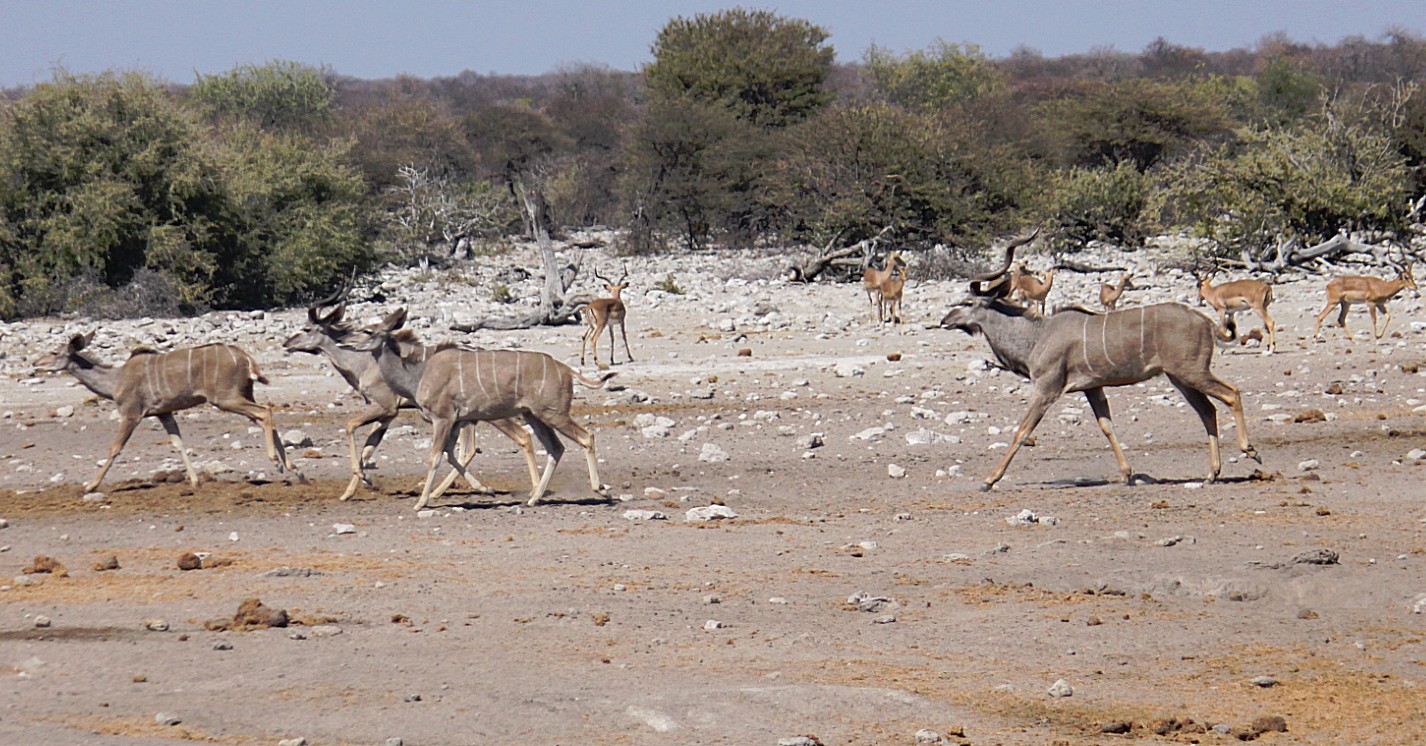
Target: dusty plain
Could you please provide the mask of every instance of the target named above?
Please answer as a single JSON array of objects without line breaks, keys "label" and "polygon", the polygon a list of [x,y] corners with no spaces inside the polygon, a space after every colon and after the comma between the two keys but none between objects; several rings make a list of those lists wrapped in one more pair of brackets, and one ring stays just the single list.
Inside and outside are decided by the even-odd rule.
[{"label": "dusty plain", "polygon": [[[527,508],[525,467],[509,441],[482,425],[475,471],[493,492],[457,489],[420,516],[413,509],[430,434],[416,413],[403,414],[376,455],[375,486],[338,503],[350,467],[341,422],[362,404],[321,358],[283,353],[280,342],[303,324],[303,311],[134,322],[52,319],[0,327],[0,709],[0,744],[130,746],[184,743],[269,744],[301,737],[314,746],[373,744],[779,744],[913,744],[923,729],[960,744],[1230,743],[1249,737],[1280,744],[1421,744],[1426,728],[1426,459],[1426,307],[1409,291],[1396,298],[1388,336],[1374,341],[1364,309],[1353,310],[1354,343],[1333,327],[1310,339],[1325,280],[1291,277],[1275,287],[1279,352],[1244,345],[1218,351],[1214,371],[1245,392],[1250,434],[1265,463],[1228,457],[1221,482],[1206,485],[1207,443],[1197,419],[1165,379],[1109,391],[1117,431],[1144,483],[1126,487],[1081,395],[1060,400],[994,491],[978,492],[1024,410],[1028,385],[991,368],[985,341],[936,327],[964,284],[913,281],[901,330],[876,323],[859,284],[793,285],[778,279],[786,259],[747,252],[630,261],[629,330],[636,362],[614,366],[613,391],[577,388],[576,417],[594,429],[607,500],[589,491],[582,452],[571,443],[546,502]],[[279,431],[302,430],[314,443],[290,449],[306,483],[277,476],[246,421],[204,406],[178,417],[196,464],[215,475],[196,488],[164,478],[182,467],[157,421],[142,424],[95,497],[82,494],[114,432],[113,409],[65,376],[34,377],[31,362],[73,333],[99,328],[100,356],[118,362],[132,345],[233,341],[254,353],[271,381],[257,397],[275,405]],[[533,255],[523,251],[450,272],[421,273],[359,291],[351,313],[366,319],[408,302],[423,337],[543,350],[578,367],[580,328],[458,334],[450,323],[500,309],[485,301],[498,281],[525,295],[539,284]],[[1154,272],[1155,256],[1132,253],[1106,259],[1139,271],[1123,305],[1197,297],[1186,272]],[[211,631],[250,597],[289,612],[289,627]],[[1049,302],[1093,304],[1102,276],[1060,272]],[[724,503],[738,518],[694,524],[688,509]],[[63,563],[69,574],[25,573],[39,554]],[[208,553],[205,569],[179,570],[183,552]],[[1226,457],[1236,456],[1230,419],[1222,412]],[[1009,521],[1028,509],[1042,519],[1028,526]],[[589,252],[608,275],[619,261]],[[91,569],[111,554],[119,569]],[[1050,696],[1059,679],[1073,695]]]}]

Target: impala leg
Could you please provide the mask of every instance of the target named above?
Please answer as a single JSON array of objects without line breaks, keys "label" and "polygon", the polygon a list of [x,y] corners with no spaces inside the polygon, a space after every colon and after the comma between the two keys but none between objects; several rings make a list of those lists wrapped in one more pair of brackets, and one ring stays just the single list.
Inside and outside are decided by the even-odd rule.
[{"label": "impala leg", "polygon": [[535,505],[545,492],[552,477],[553,472],[563,454],[565,448],[551,427],[539,418],[532,414],[526,414],[524,418],[536,437],[545,449],[548,455],[546,466],[539,481],[534,487],[527,505]]},{"label": "impala leg", "polygon": [[[1372,312],[1373,331],[1376,339],[1381,339],[1389,325],[1391,316],[1389,311],[1384,303],[1371,304]],[[1384,323],[1382,324],[1380,332],[1376,331],[1376,319],[1378,310],[1384,315]]]},{"label": "impala leg", "polygon": [[617,363],[614,358],[616,348],[615,327],[614,329],[616,323],[622,326],[622,322],[611,322],[607,324],[609,340],[609,357],[611,366]]},{"label": "impala leg", "polygon": [[[452,449],[451,437],[453,421],[448,419],[433,419],[433,432],[431,448],[428,463],[428,470],[421,494],[414,509],[420,510],[425,507],[430,497],[435,476],[442,456]],[[457,463],[452,454],[451,461]],[[453,481],[453,475],[446,481]]]},{"label": "impala leg", "polygon": [[1333,307],[1335,304],[1329,301],[1325,308],[1317,315],[1313,335],[1314,339],[1319,336],[1322,323],[1331,312]]},{"label": "impala leg", "polygon": [[1058,389],[1037,388],[1030,402],[1028,410],[1017,428],[1013,439],[1004,456],[994,471],[981,486],[981,491],[987,491],[1003,477],[1010,463],[1025,440],[1035,429],[1052,403],[1063,393]]},{"label": "impala leg", "polygon": [[1173,376],[1169,376],[1169,380],[1180,392],[1199,416],[1209,440],[1210,476],[1204,481],[1211,482],[1216,481],[1221,472],[1221,460],[1218,423],[1214,406],[1203,393]]},{"label": "impala leg", "polygon": [[586,315],[586,324],[581,341],[581,367],[585,364],[586,359],[585,354],[586,346],[594,329],[594,323],[592,317]]},{"label": "impala leg", "polygon": [[[624,345],[626,350],[626,354],[628,358],[628,362],[633,362],[634,359],[630,350],[625,323],[621,320],[620,325],[620,330]],[[611,341],[611,361],[612,359],[612,339]]]},{"label": "impala leg", "polygon": [[1268,351],[1275,351],[1276,347],[1276,338],[1275,325],[1265,306],[1258,312],[1265,326],[1265,330],[1268,338]]},{"label": "impala leg", "polygon": [[172,414],[160,414],[158,418],[169,436],[170,441],[178,451],[182,459],[188,479],[191,485],[195,487],[199,485],[199,478],[193,467],[183,442],[179,426]]},{"label": "impala leg", "polygon": [[526,462],[532,489],[538,484],[540,475],[535,452],[532,435],[514,419],[506,419],[491,421],[491,424],[512,440],[521,450]]},{"label": "impala leg", "polygon": [[1352,342],[1352,335],[1346,325],[1346,320],[1349,308],[1349,304],[1343,301],[1340,305],[1340,310],[1338,318],[1338,324],[1342,329],[1348,340]]},{"label": "impala leg", "polygon": [[141,417],[121,412],[121,419],[118,432],[115,439],[111,444],[108,457],[104,464],[92,481],[83,487],[86,493],[95,491],[115,461],[118,455],[131,436]]},{"label": "impala leg", "polygon": [[1107,438],[1115,457],[1124,482],[1129,485],[1132,479],[1132,470],[1112,428],[1112,417],[1107,398],[1102,388],[1084,390],[1084,392],[1102,432]]},{"label": "impala leg", "polygon": [[[607,318],[599,319],[596,322],[591,335],[591,344],[595,366],[598,368],[603,369],[598,360],[598,341],[607,323]],[[611,343],[610,357],[612,362],[612,358],[613,352]]]}]

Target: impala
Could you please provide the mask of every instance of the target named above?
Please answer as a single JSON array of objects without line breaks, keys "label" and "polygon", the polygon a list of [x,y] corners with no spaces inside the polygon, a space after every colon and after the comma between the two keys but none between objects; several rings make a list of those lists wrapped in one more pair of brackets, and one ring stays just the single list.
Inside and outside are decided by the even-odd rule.
[{"label": "impala", "polygon": [[92,392],[116,403],[120,421],[118,434],[110,446],[108,457],[93,480],[84,486],[86,493],[96,490],[142,418],[157,417],[182,458],[189,482],[195,487],[200,480],[192,465],[173,413],[207,402],[224,411],[238,413],[261,426],[267,455],[275,462],[280,473],[289,469],[283,445],[276,434],[270,407],[256,403],[253,396],[254,382],[268,383],[249,354],[234,345],[212,344],[160,353],[146,348],[136,349],[122,366],[116,367],[101,362],[84,352],[96,334],[92,331],[86,335],[74,335],[61,349],[36,361],[36,367],[49,372],[69,372]]},{"label": "impala", "polygon": [[1047,297],[1053,285],[1055,270],[1051,269],[1046,274],[1043,280],[1029,270],[1023,262],[1016,265],[1010,276],[1012,298],[1018,297],[1024,301],[1036,303],[1040,316],[1045,314]]},{"label": "impala", "polygon": [[[545,353],[520,350],[478,350],[442,345],[423,360],[402,357],[397,331],[406,322],[406,308],[397,310],[367,332],[365,338],[350,345],[356,349],[375,352],[380,372],[393,391],[414,401],[433,426],[429,467],[417,510],[444,492],[458,475],[465,475],[465,465],[455,457],[453,431],[460,423],[498,420],[521,416],[550,456],[538,482],[533,484],[528,504],[533,505],[542,497],[565,448],[556,431],[577,442],[585,450],[592,490],[602,495],[606,490],[598,478],[594,436],[570,417],[574,380],[592,388],[602,387],[613,372],[591,381]],[[433,490],[435,474],[443,452],[455,471]]]},{"label": "impala", "polygon": [[1117,284],[1104,283],[1100,285],[1099,296],[1100,303],[1106,310],[1111,311],[1115,310],[1118,302],[1126,290],[1136,287],[1132,284],[1129,273],[1124,273]]},{"label": "impala", "polygon": [[1216,286],[1211,284],[1211,273],[1200,277],[1199,296],[1218,313],[1220,324],[1236,333],[1233,316],[1239,312],[1251,309],[1262,319],[1268,339],[1268,351],[1275,351],[1276,345],[1275,325],[1267,310],[1273,301],[1272,287],[1260,281],[1248,279],[1226,282]]},{"label": "impala", "polygon": [[602,281],[611,296],[592,300],[581,311],[585,320],[586,328],[581,341],[581,365],[585,364],[585,347],[588,342],[593,349],[593,354],[596,367],[600,367],[597,349],[599,337],[607,325],[609,329],[610,365],[614,364],[615,347],[614,326],[618,327],[624,342],[628,362],[633,362],[628,342],[625,323],[627,309],[621,297],[622,291],[628,288],[626,268],[624,275],[616,282],[595,273],[596,278]]},{"label": "impala", "polygon": [[[350,498],[362,483],[371,484],[364,469],[401,408],[415,408],[415,403],[392,390],[383,377],[371,352],[348,349],[340,345],[363,333],[343,320],[346,306],[344,301],[323,315],[319,309],[336,300],[343,294],[340,290],[337,295],[308,307],[308,326],[284,342],[284,348],[290,351],[324,355],[347,383],[361,395],[368,405],[348,418],[345,427],[350,452],[352,477],[339,499],[344,501]],[[491,424],[516,443],[524,455],[533,484],[539,475],[531,435],[514,419],[491,421]],[[422,346],[409,330],[402,330],[408,334],[398,339],[404,355],[414,355],[421,360],[435,349]],[[467,465],[475,453],[473,428],[461,429],[461,449],[465,456],[462,460]],[[356,430],[376,422],[376,427],[368,434],[363,449],[358,453],[355,437]],[[467,473],[467,479],[473,489],[483,489],[482,485]]]},{"label": "impala", "polygon": [[878,292],[880,304],[879,313],[883,321],[888,320],[895,326],[899,326],[901,322],[901,310],[905,281],[905,264],[899,274],[886,278],[878,288]]},{"label": "impala", "polygon": [[1134,475],[1114,433],[1105,387],[1131,385],[1163,373],[1187,400],[1201,420],[1209,439],[1210,482],[1221,474],[1217,414],[1209,396],[1228,405],[1234,416],[1239,447],[1246,456],[1261,461],[1248,440],[1241,394],[1236,388],[1216,377],[1210,370],[1215,344],[1233,339],[1230,332],[1219,330],[1209,318],[1181,304],[1168,303],[1098,314],[1079,308],[1062,309],[1047,317],[1033,317],[1022,307],[1005,301],[1011,285],[1005,277],[1014,248],[1008,249],[1006,263],[999,270],[972,278],[972,299],[953,308],[942,320],[941,327],[982,334],[1002,367],[1030,380],[1033,390],[1030,403],[1002,460],[980,488],[987,491],[1003,477],[1012,459],[1041,420],[1052,403],[1068,392],[1083,391],[1114,453],[1123,481],[1130,483]]},{"label": "impala", "polygon": [[892,252],[887,255],[882,269],[878,270],[869,265],[864,271],[863,278],[864,288],[870,304],[876,309],[878,321],[885,321],[885,308],[882,298],[881,288],[883,283],[894,275],[899,268],[904,271],[906,263],[899,252]]},{"label": "impala", "polygon": [[[1318,337],[1324,319],[1328,316],[1334,306],[1340,307],[1338,322],[1350,341],[1352,336],[1344,323],[1351,303],[1362,303],[1367,305],[1371,315],[1373,332],[1376,339],[1380,339],[1384,334],[1392,317],[1385,304],[1404,289],[1418,290],[1418,286],[1409,267],[1403,265],[1395,279],[1387,280],[1366,276],[1347,276],[1335,278],[1327,284],[1327,305],[1316,319],[1313,337]],[[1386,316],[1379,332],[1376,325],[1378,311]]]}]

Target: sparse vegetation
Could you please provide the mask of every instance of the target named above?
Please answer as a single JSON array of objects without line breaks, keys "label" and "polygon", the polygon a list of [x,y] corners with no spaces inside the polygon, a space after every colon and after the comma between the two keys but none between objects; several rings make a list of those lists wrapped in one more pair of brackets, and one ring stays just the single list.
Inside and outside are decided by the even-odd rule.
[{"label": "sparse vegetation", "polygon": [[1406,239],[1408,203],[1426,191],[1426,99],[1418,81],[1426,40],[1394,29],[1380,39],[1309,45],[1272,35],[1252,48],[1210,53],[1157,40],[1138,54],[1099,50],[1051,59],[1027,51],[996,60],[969,43],[937,42],[923,51],[870,48],[857,63],[838,65],[826,31],[811,22],[766,11],[737,9],[670,20],[653,39],[654,59],[641,75],[587,65],[527,78],[464,73],[452,78],[363,81],[299,63],[276,61],[198,77],[186,87],[123,71],[88,77],[58,73],[50,82],[11,91],[0,104],[0,319],[90,308],[102,298],[114,314],[138,304],[171,313],[292,303],[325,292],[352,271],[384,261],[479,259],[535,226],[606,225],[619,230],[613,246],[623,255],[773,243],[847,246],[892,226],[902,249],[920,255],[941,244],[957,257],[1030,224],[1050,225],[1055,250],[1073,250],[1091,240],[1133,243],[1155,231],[1192,230],[1220,255],[1253,258],[1286,243],[1308,244],[1347,229]]}]

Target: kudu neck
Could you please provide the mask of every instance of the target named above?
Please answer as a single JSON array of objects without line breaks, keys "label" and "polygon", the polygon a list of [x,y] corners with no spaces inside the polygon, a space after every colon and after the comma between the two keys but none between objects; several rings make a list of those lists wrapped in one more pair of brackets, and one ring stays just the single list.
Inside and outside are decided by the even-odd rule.
[{"label": "kudu neck", "polygon": [[395,340],[387,339],[376,352],[376,359],[383,377],[392,390],[402,396],[414,400],[417,388],[426,366],[426,355],[417,360],[402,358]]},{"label": "kudu neck", "polygon": [[71,374],[84,386],[94,393],[104,398],[113,400],[117,386],[119,370],[113,367],[82,355],[75,354],[70,357],[66,366],[65,370]]}]

